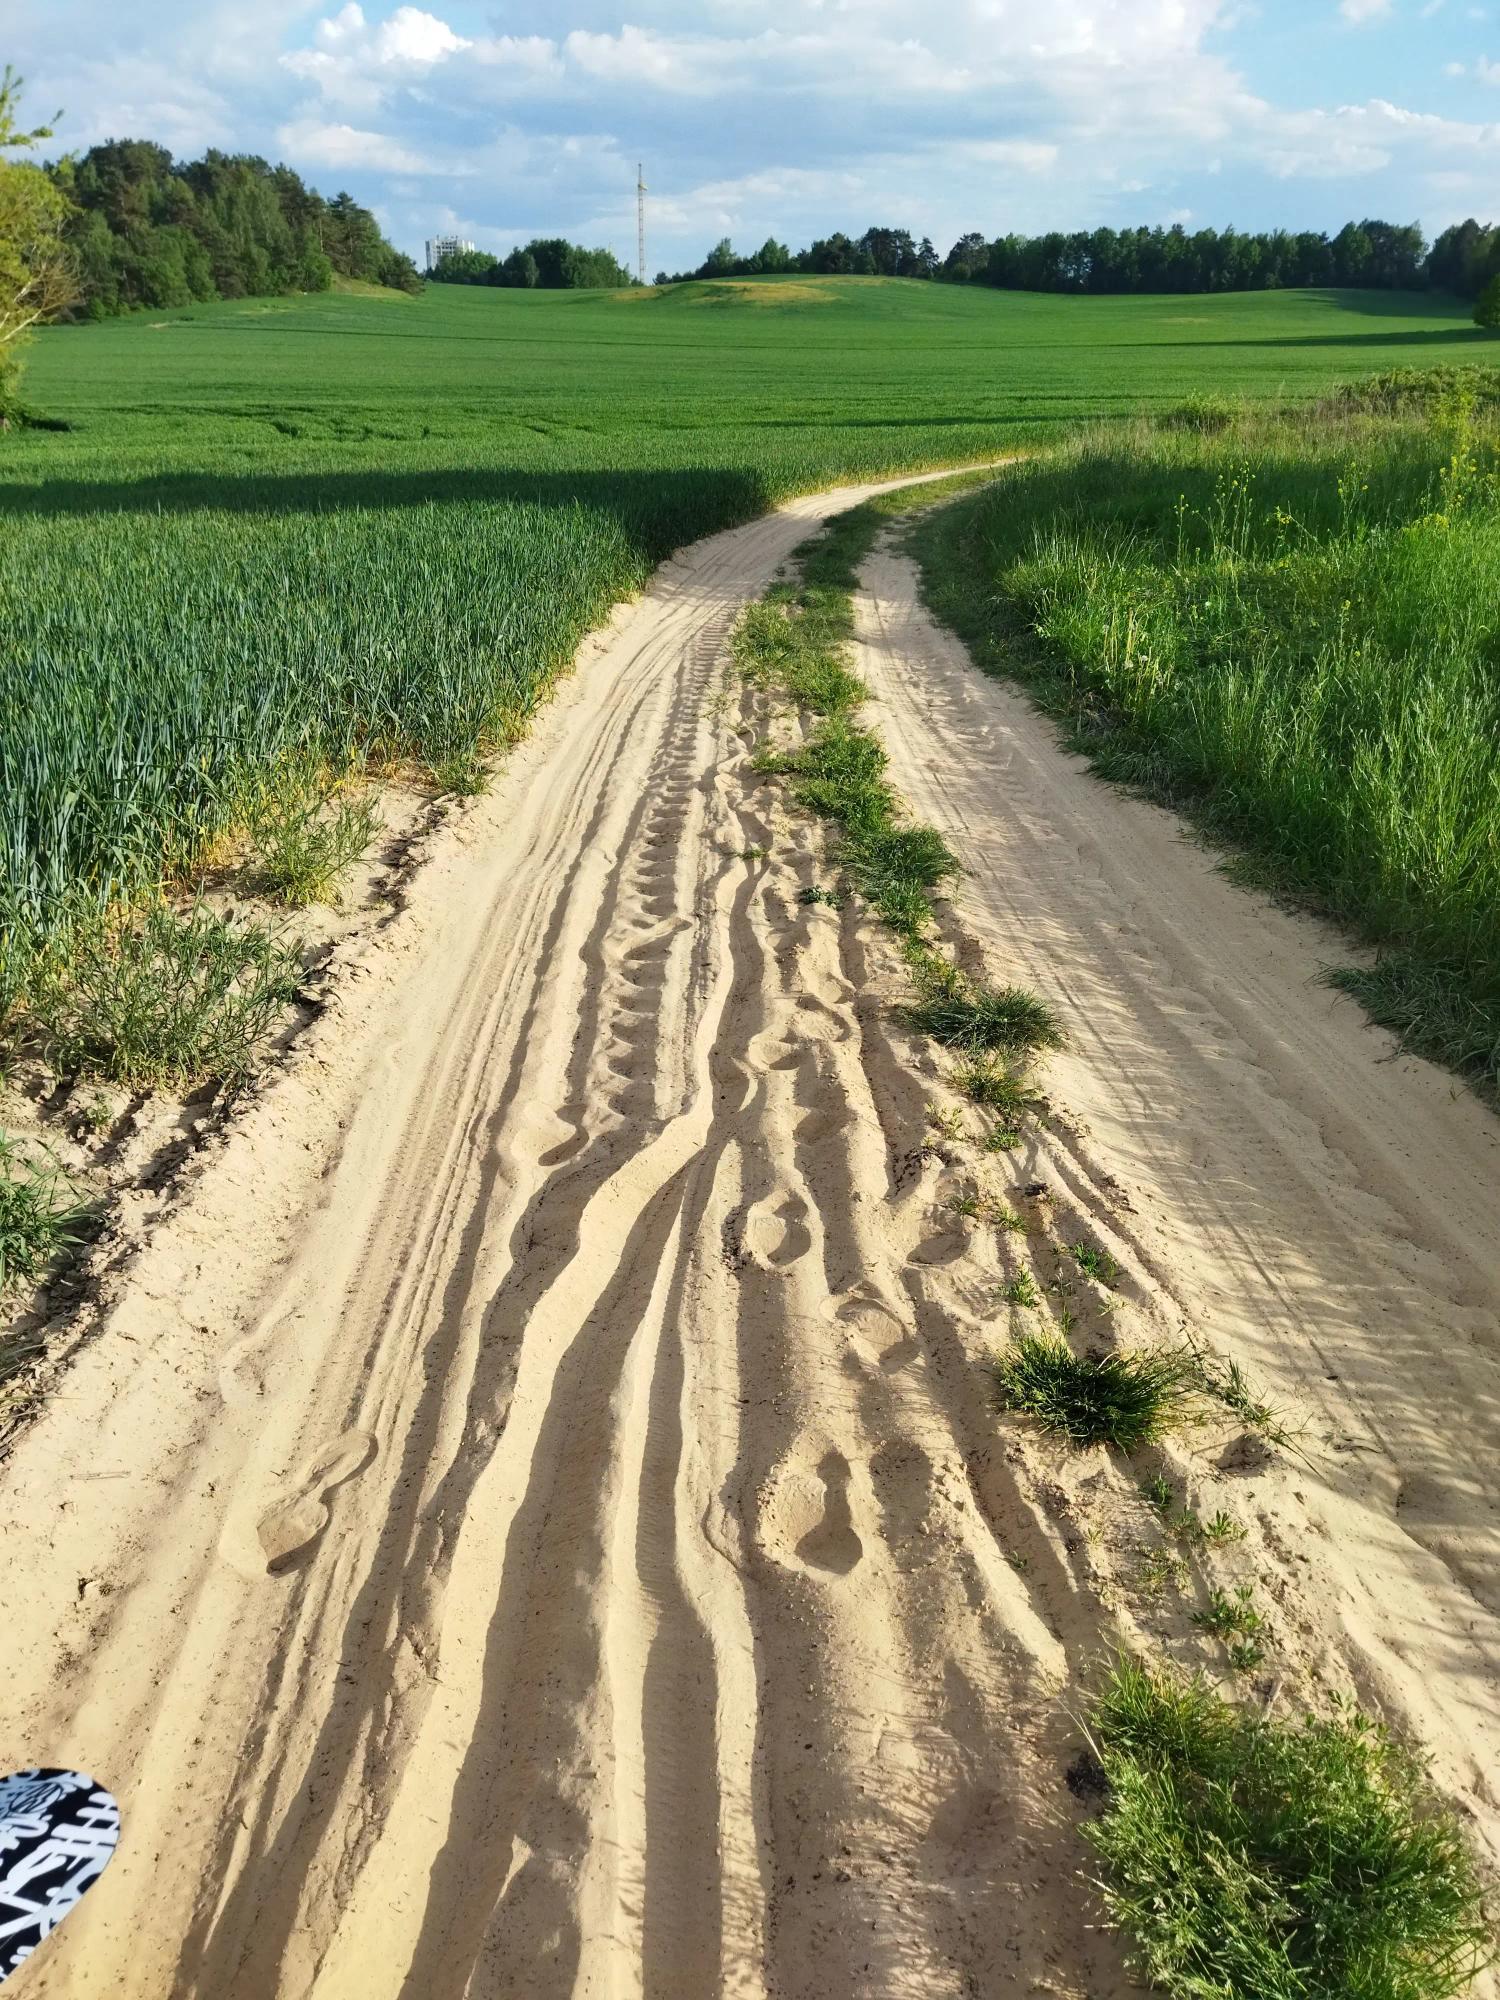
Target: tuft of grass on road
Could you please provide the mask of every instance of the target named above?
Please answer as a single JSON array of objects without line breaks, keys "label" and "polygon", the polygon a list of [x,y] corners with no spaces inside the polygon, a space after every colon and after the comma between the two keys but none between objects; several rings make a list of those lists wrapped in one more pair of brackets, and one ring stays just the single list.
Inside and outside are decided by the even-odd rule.
[{"label": "tuft of grass on road", "polygon": [[1063,1036],[1054,1011],[1042,998],[1020,987],[992,988],[969,981],[953,967],[940,960],[918,969],[920,999],[908,1012],[909,1024],[935,1040],[970,1057],[995,1054],[1026,1055],[1062,1046]]},{"label": "tuft of grass on road", "polygon": [[1128,1454],[1158,1442],[1192,1419],[1196,1406],[1192,1355],[1175,1351],[1136,1351],[1081,1357],[1058,1335],[1044,1332],[1024,1334],[995,1363],[996,1395],[1002,1407],[1032,1417],[1042,1429],[1084,1448],[1104,1444]]},{"label": "tuft of grass on road", "polygon": [[1110,1918],[1130,1942],[1135,1970],[1170,2000],[1451,2000],[1495,1957],[1479,1881],[1456,1816],[1433,1792],[1417,1756],[1352,1707],[1293,1725],[1246,1713],[1225,1701],[1208,1683],[1123,1659],[1113,1667],[1090,1713],[1091,1730],[1108,1784],[1107,1807],[1084,1831],[1104,1866],[1101,1887]]}]

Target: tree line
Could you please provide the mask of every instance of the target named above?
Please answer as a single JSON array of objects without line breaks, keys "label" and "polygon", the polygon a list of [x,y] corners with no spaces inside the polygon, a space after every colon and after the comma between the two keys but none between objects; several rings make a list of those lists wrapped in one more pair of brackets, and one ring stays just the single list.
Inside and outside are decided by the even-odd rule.
[{"label": "tree line", "polygon": [[633,274],[606,249],[589,250],[560,238],[537,238],[502,259],[477,250],[448,253],[438,260],[425,275],[434,282],[511,288],[570,289],[601,288],[619,289],[636,283]]},{"label": "tree line", "polygon": [[1182,226],[1047,233],[1033,237],[1013,233],[991,239],[976,231],[965,235],[941,258],[930,240],[901,229],[874,226],[857,239],[838,232],[796,253],[773,237],[751,255],[741,256],[725,238],[694,272],[658,274],[657,283],[787,273],[898,277],[1032,291],[1087,294],[1200,293],[1325,286],[1370,289],[1438,289],[1474,299],[1500,274],[1500,228],[1469,220],[1445,230],[1429,248],[1420,227],[1368,219],[1347,224],[1336,233],[1187,229]]},{"label": "tree line", "polygon": [[200,301],[327,291],[337,274],[416,293],[422,285],[415,264],[386,241],[373,215],[344,192],[327,201],[290,169],[255,156],[208,151],[200,160],[176,163],[168,150],[147,140],[109,140],[46,170],[70,214],[65,233],[77,287],[76,317],[103,318],[140,307],[169,308]]}]

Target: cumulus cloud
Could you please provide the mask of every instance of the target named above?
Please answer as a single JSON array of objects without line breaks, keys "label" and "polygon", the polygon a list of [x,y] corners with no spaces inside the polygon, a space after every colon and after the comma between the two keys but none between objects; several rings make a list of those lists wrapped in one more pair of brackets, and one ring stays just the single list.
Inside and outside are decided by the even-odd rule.
[{"label": "cumulus cloud", "polygon": [[[1297,70],[1295,86],[1273,82],[1274,30],[1241,0],[700,0],[633,0],[623,20],[601,0],[507,0],[497,21],[487,0],[255,0],[154,0],[150,11],[109,0],[11,0],[31,16],[6,49],[32,79],[38,102],[68,106],[63,144],[140,132],[188,153],[209,144],[282,154],[315,179],[335,177],[386,211],[407,246],[420,244],[446,214],[487,248],[557,229],[626,248],[633,237],[634,162],[647,161],[654,263],[694,262],[715,236],[807,238],[879,219],[929,233],[943,247],[962,231],[1126,223],[1189,209],[1203,221],[1318,226],[1357,213],[1421,214],[1437,227],[1494,181],[1495,129],[1413,96],[1413,76],[1472,112],[1471,80],[1500,84],[1500,64],[1432,46],[1434,0],[1335,0],[1349,25],[1386,24],[1361,44],[1370,95],[1350,104],[1340,74]],[[1444,20],[1459,32],[1464,0],[1452,0]]]},{"label": "cumulus cloud", "polygon": [[276,141],[293,164],[311,169],[324,168],[341,172],[361,168],[383,173],[404,175],[463,174],[466,170],[461,162],[439,162],[396,143],[380,132],[359,129],[344,123],[323,123],[312,117],[284,123],[276,132]]}]

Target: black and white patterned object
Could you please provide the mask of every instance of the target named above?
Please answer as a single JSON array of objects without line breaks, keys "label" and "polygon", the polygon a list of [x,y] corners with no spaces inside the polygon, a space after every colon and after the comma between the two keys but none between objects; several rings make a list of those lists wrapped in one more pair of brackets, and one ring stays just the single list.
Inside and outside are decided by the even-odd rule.
[{"label": "black and white patterned object", "polygon": [[0,1778],[0,1981],[9,1976],[71,1911],[104,1870],[115,1851],[120,1831],[119,1809],[113,1797],[86,1775],[65,1770],[33,1769]]}]

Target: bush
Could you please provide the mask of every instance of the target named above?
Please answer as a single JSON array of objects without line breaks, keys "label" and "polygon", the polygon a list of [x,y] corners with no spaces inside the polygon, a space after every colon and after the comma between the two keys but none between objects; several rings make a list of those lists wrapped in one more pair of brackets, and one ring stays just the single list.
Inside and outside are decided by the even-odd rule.
[{"label": "bush", "polygon": [[1228,399],[1208,393],[1198,393],[1189,397],[1161,415],[1159,421],[1165,428],[1214,435],[1227,431],[1235,422],[1239,412],[1238,406]]},{"label": "bush", "polygon": [[1473,317],[1476,325],[1487,330],[1500,331],[1500,273],[1496,273],[1484,287],[1475,303]]},{"label": "bush", "polygon": [[1113,1668],[1090,1719],[1109,1790],[1107,1809],[1084,1832],[1105,1863],[1104,1895],[1112,1920],[1135,1944],[1136,1969],[1172,2000],[1450,2000],[1494,1957],[1476,1874],[1455,1816],[1433,1794],[1419,1759],[1353,1708],[1291,1726],[1237,1711],[1206,1684],[1125,1660]]},{"label": "bush", "polygon": [[1456,395],[1471,392],[1475,409],[1483,410],[1500,406],[1500,370],[1474,366],[1392,370],[1343,385],[1316,408],[1324,414],[1343,415],[1353,413],[1388,414],[1425,413],[1451,404]]}]

